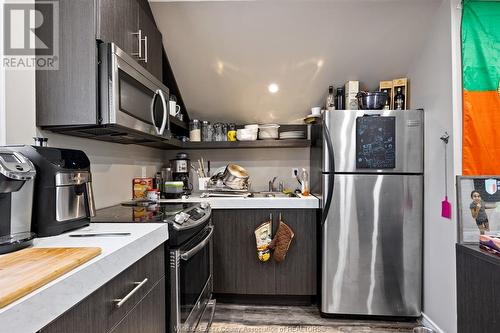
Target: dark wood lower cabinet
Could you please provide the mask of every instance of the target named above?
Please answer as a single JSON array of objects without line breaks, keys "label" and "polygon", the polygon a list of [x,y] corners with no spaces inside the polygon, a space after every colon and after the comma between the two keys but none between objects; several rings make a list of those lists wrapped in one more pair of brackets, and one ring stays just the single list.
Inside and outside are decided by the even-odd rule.
[{"label": "dark wood lower cabinet", "polygon": [[159,320],[160,318],[164,318],[166,309],[165,308],[165,278],[162,278],[157,284],[131,311],[116,327],[111,330],[111,333],[166,333],[166,324],[165,320]]},{"label": "dark wood lower cabinet", "polygon": [[[318,229],[315,209],[232,209],[213,210],[213,222],[215,226],[214,243],[214,292],[218,294],[263,295],[283,295],[314,296],[317,292],[317,241]],[[276,263],[271,259],[265,262],[258,261],[254,231],[260,224],[269,219],[271,213],[273,217],[273,236],[278,226],[280,212],[284,222],[294,231],[295,235],[284,262]]]},{"label": "dark wood lower cabinet", "polygon": [[498,287],[498,278],[500,275],[500,258],[488,253],[482,252],[477,245],[456,245],[457,280],[457,331],[460,333],[495,333],[500,331],[500,318],[499,314],[500,304],[500,290]]},{"label": "dark wood lower cabinet", "polygon": [[[164,333],[166,325],[165,246],[161,245],[142,258],[66,312],[42,329],[41,333],[119,333],[123,332]],[[138,290],[119,308],[115,306],[115,300],[123,298],[134,290],[138,282],[146,280]]]}]

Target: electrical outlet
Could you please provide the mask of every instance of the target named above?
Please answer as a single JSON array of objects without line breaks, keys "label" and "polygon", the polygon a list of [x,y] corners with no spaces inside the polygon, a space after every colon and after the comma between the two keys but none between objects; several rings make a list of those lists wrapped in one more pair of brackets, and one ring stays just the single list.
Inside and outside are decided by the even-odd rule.
[{"label": "electrical outlet", "polygon": [[295,178],[294,179],[298,176],[299,176],[299,168],[292,168],[291,178]]}]

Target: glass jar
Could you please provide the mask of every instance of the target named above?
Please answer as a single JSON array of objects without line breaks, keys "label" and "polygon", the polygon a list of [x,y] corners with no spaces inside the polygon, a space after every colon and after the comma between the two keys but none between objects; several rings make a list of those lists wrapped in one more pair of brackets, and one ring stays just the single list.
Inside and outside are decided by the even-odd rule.
[{"label": "glass jar", "polygon": [[201,140],[201,125],[199,120],[195,119],[193,119],[190,123],[189,127],[190,131],[190,141],[193,142],[200,142]]},{"label": "glass jar", "polygon": [[215,141],[219,142],[224,141],[223,132],[223,127],[221,123],[217,123],[213,125],[214,129],[214,141]]},{"label": "glass jar", "polygon": [[228,134],[228,124],[224,123],[222,124],[223,140],[221,141],[228,141],[227,132]]},{"label": "glass jar", "polygon": [[230,123],[229,125],[228,123],[227,140],[228,141],[237,141],[236,134],[236,126],[234,123]]},{"label": "glass jar", "polygon": [[208,127],[210,123],[207,121],[203,121],[202,124],[201,133],[202,137],[202,141],[212,141],[210,140],[212,139],[208,140]]}]

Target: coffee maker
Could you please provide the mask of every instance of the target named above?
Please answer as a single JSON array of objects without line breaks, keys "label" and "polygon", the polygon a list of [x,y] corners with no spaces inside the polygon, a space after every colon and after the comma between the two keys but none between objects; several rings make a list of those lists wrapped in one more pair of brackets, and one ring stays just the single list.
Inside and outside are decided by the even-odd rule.
[{"label": "coffee maker", "polygon": [[35,234],[31,232],[31,226],[33,195],[33,191],[36,173],[35,167],[28,158],[19,153],[10,150],[4,147],[0,147],[0,254],[11,252],[27,247],[31,245]]},{"label": "coffee maker", "polygon": [[89,159],[84,152],[78,150],[31,146],[19,146],[11,148],[30,158],[36,168],[37,174],[35,184],[32,226],[34,232],[40,237],[57,235],[67,231],[89,225],[91,217],[95,216],[95,208]]},{"label": "coffee maker", "polygon": [[190,160],[187,153],[178,153],[175,159],[170,160],[172,175],[174,181],[182,181],[184,185],[183,188],[184,194],[191,194],[192,187],[190,184]]}]

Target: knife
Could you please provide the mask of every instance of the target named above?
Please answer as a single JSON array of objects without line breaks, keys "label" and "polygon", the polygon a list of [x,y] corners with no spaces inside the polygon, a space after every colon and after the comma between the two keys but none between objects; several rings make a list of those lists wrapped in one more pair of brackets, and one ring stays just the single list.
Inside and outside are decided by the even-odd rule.
[{"label": "knife", "polygon": [[132,234],[130,233],[125,232],[121,233],[117,232],[118,233],[97,233],[79,234],[72,234],[68,236],[71,237],[100,237],[100,236],[104,237],[111,236],[111,237],[118,236],[129,236]]}]

